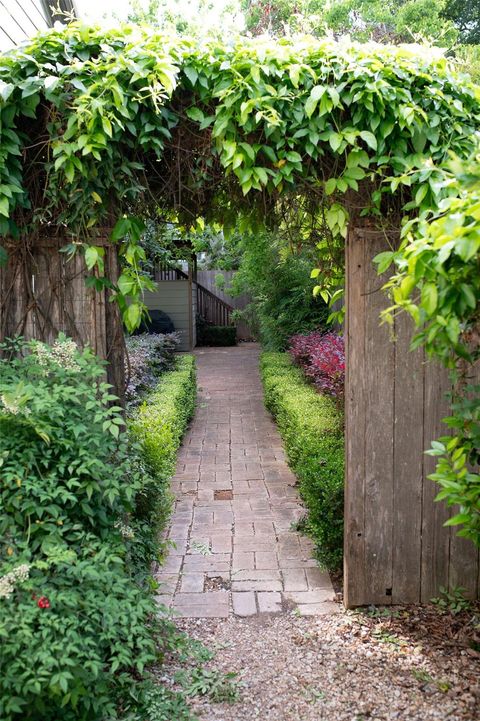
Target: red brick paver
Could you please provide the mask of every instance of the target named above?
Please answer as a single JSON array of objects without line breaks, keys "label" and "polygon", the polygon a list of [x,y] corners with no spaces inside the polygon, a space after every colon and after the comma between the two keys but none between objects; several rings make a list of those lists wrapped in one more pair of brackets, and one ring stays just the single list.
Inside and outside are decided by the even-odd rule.
[{"label": "red brick paver", "polygon": [[263,393],[258,369],[259,349],[252,343],[237,347],[197,350],[199,394],[196,416],[182,446],[172,487],[176,502],[167,537],[175,544],[156,576],[160,584],[158,601],[184,616],[203,617],[251,616],[257,613],[276,613],[294,610],[306,615],[324,614],[335,610],[333,587],[328,574],[320,569],[313,557],[313,543],[294,530],[294,526],[304,513],[295,485],[297,480],[286,463],[278,430],[263,404]]}]

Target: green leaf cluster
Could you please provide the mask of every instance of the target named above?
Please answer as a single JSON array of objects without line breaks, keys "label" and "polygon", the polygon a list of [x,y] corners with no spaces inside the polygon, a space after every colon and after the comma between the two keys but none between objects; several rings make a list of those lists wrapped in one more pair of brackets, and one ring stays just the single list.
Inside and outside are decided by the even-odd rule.
[{"label": "green leaf cluster", "polygon": [[435,473],[429,477],[438,483],[442,489],[437,496],[437,500],[446,500],[447,504],[455,508],[455,513],[445,524],[449,526],[461,526],[458,535],[469,538],[480,548],[480,474],[478,470],[480,458],[480,385],[469,385],[464,389],[465,395],[455,399],[452,405],[452,415],[443,420],[451,430],[452,435],[443,437],[433,442],[428,454],[439,458]]},{"label": "green leaf cluster", "polygon": [[[111,241],[117,243],[126,268],[115,290],[127,328],[138,326],[143,310],[141,295],[149,283],[139,271],[138,228],[132,218],[172,207],[193,221],[199,215],[224,217],[225,204],[237,209],[242,197],[252,191],[275,198],[286,188],[313,195],[319,205],[325,196],[341,196],[368,186],[377,210],[393,193],[400,193],[405,209],[436,207],[444,196],[437,169],[452,150],[464,157],[472,149],[480,115],[478,91],[465,76],[455,74],[448,60],[430,48],[365,45],[308,38],[297,40],[239,39],[231,43],[194,41],[127,26],[110,31],[73,22],[65,29],[51,29],[0,58],[0,235],[34,237],[47,226],[62,227],[75,241],[96,247],[84,249],[88,267],[102,271],[103,255],[89,238],[92,230],[120,217]],[[268,215],[268,203],[263,202],[263,213]]]},{"label": "green leaf cluster", "polygon": [[[163,379],[165,400],[163,441],[170,430],[171,444],[162,450],[164,461],[143,456],[147,449],[131,441],[125,429],[125,419],[104,379],[104,367],[88,349],[80,353],[72,342],[61,336],[52,347],[37,342],[5,344],[0,362],[0,462],[2,482],[0,493],[0,634],[2,666],[0,681],[0,717],[5,720],[62,721],[146,718],[137,714],[151,696],[160,698],[146,670],[175,640],[168,622],[157,620],[158,609],[151,594],[150,562],[159,555],[157,531],[166,512],[165,477],[172,473],[176,447],[194,396],[193,362],[185,357],[170,380]],[[5,593],[5,579],[19,568],[27,568],[27,575],[16,581],[10,593]],[[176,704],[173,697],[162,701],[165,709]]]}]

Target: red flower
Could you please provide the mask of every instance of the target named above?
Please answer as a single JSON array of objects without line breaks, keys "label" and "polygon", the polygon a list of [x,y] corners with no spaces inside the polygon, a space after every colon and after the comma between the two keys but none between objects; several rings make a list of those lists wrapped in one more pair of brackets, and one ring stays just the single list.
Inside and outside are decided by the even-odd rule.
[{"label": "red flower", "polygon": [[36,605],[40,608],[49,608],[50,606],[49,600],[47,597],[43,596],[41,596],[38,601]]}]

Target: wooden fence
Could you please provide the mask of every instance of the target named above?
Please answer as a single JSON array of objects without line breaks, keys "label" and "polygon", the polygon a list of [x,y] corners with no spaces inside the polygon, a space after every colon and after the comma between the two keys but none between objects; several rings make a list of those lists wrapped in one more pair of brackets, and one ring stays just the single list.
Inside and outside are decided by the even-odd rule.
[{"label": "wooden fence", "polygon": [[[124,344],[123,329],[117,304],[109,302],[107,290],[97,291],[84,285],[87,271],[82,253],[78,253],[71,259],[59,250],[67,243],[64,237],[36,239],[33,247],[12,243],[8,249],[9,255],[7,265],[0,269],[0,339],[21,335],[27,338],[52,342],[61,330],[82,346],[89,344],[97,355],[110,361],[107,372],[108,380],[114,385],[116,393],[122,398],[124,391]],[[105,275],[114,282],[118,276],[118,262],[116,250],[108,240],[108,232],[95,238],[95,243],[105,248]]]},{"label": "wooden fence", "polygon": [[405,313],[396,318],[393,330],[379,323],[379,314],[388,301],[381,287],[383,283],[373,268],[372,257],[390,247],[384,233],[354,229],[348,234],[346,254],[346,339],[347,367],[346,390],[345,600],[347,608],[360,605],[427,602],[439,593],[440,585],[451,589],[457,586],[465,588],[469,597],[477,597],[479,590],[479,555],[471,541],[457,537],[455,529],[443,526],[450,513],[444,503],[433,502],[439,487],[426,477],[434,470],[435,459],[423,454],[431,441],[447,431],[441,420],[449,412],[444,396],[450,385],[446,371],[425,358],[423,350],[409,351],[413,327]]}]

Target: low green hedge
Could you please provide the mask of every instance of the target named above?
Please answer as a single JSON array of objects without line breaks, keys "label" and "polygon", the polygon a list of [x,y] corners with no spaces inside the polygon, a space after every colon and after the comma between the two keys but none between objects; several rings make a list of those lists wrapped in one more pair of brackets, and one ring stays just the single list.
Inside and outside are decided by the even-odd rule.
[{"label": "low green hedge", "polygon": [[212,346],[217,347],[234,346],[237,342],[237,330],[235,326],[211,326],[204,324],[199,324],[197,327],[197,346]]},{"label": "low green hedge", "polygon": [[186,355],[178,357],[176,369],[169,371],[162,376],[154,390],[148,394],[144,402],[132,412],[128,424],[131,436],[140,447],[141,462],[145,464],[147,473],[151,480],[136,498],[134,517],[136,536],[139,540],[138,555],[143,556],[142,560],[144,564],[154,559],[148,555],[158,551],[157,540],[169,517],[171,508],[171,498],[169,490],[169,480],[175,471],[177,454],[184,432],[194,412],[196,401],[196,381],[195,360],[193,356]]},{"label": "low green hedge", "polygon": [[320,394],[306,382],[300,370],[294,366],[287,354],[267,352],[261,355],[261,372],[265,393],[265,404],[275,418],[284,442],[290,465],[300,482],[300,493],[308,509],[307,529],[315,540],[320,561],[330,569],[337,569],[341,565],[343,544],[344,437],[343,428],[343,415],[329,397]]}]

